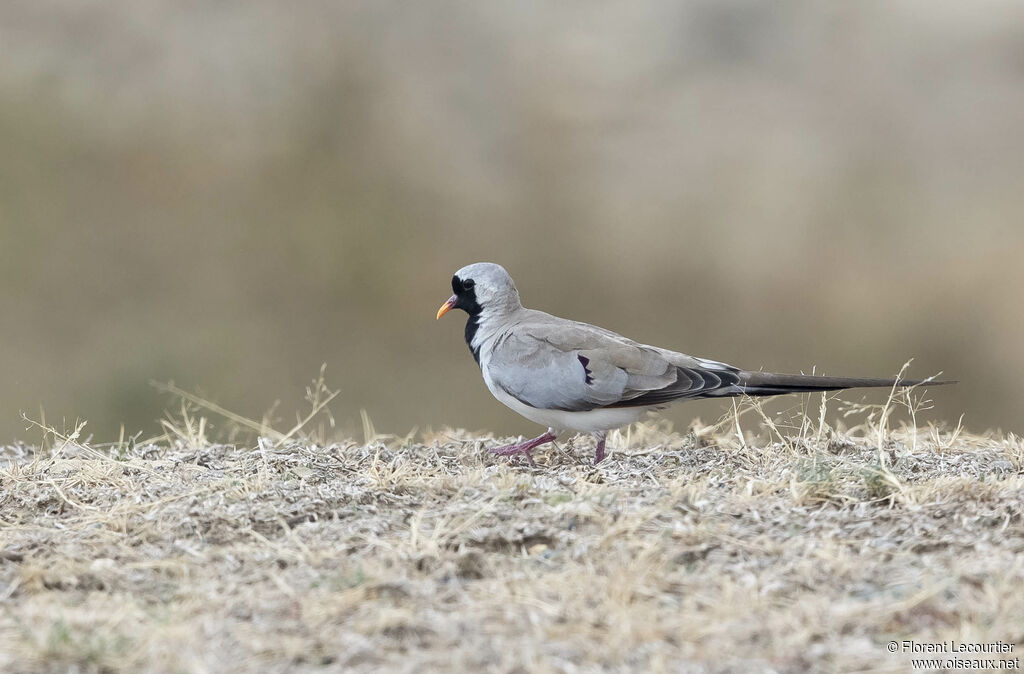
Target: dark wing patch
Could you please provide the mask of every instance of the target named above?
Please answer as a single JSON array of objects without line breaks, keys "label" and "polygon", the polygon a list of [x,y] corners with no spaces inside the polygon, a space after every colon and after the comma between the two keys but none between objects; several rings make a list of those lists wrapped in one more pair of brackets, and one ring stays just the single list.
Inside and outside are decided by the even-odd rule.
[{"label": "dark wing patch", "polygon": [[582,355],[577,355],[578,359],[582,366],[583,366],[585,378],[585,382],[588,386],[593,384],[593,379],[591,370],[589,368],[590,359]]},{"label": "dark wing patch", "polygon": [[736,372],[729,370],[717,370],[677,367],[676,371],[677,377],[676,381],[662,388],[645,392],[638,396],[610,404],[608,407],[634,407],[663,405],[682,398],[694,399],[727,395],[736,395],[734,387],[741,380]]}]

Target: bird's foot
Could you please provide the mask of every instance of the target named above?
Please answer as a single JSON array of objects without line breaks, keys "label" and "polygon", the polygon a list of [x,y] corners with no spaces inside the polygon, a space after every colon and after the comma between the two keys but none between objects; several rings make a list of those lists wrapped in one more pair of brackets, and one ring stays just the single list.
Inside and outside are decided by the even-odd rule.
[{"label": "bird's foot", "polygon": [[527,446],[524,444],[516,444],[495,448],[490,450],[493,454],[504,456],[511,456],[521,454],[527,459],[531,466],[536,467],[537,465],[531,454],[532,447]]},{"label": "bird's foot", "polygon": [[541,445],[545,444],[554,440],[556,436],[549,431],[541,436],[519,443],[494,448],[490,450],[493,454],[504,456],[511,456],[519,454],[524,455],[532,466],[537,466],[531,455],[532,450]]},{"label": "bird's foot", "polygon": [[605,436],[602,432],[598,437],[595,455],[594,464],[596,465],[602,461],[606,457],[605,451],[605,447],[606,441]]}]

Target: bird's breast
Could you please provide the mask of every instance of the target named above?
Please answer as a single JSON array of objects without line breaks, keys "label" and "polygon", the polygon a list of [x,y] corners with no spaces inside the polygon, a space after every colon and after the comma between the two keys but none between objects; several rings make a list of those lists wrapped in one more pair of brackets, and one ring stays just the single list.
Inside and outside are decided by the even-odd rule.
[{"label": "bird's breast", "polygon": [[579,432],[593,432],[604,431],[622,427],[637,421],[653,408],[640,407],[624,408],[599,408],[591,410],[577,411],[537,408],[524,403],[506,391],[499,383],[495,381],[488,371],[485,358],[481,369],[485,383],[492,394],[498,401],[522,416],[540,425],[559,430]]}]

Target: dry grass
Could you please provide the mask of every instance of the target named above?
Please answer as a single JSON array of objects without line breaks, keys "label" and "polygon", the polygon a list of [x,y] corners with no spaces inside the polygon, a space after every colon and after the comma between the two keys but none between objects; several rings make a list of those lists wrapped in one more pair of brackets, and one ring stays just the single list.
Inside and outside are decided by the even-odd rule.
[{"label": "dry grass", "polygon": [[[40,447],[6,446],[0,458],[0,669],[7,671],[227,671],[386,670],[587,671],[618,669],[688,671],[908,670],[910,657],[885,651],[890,639],[1024,642],[1024,479],[1024,443],[1021,439],[924,429],[887,430],[880,409],[854,410],[863,424],[843,431],[828,427],[824,408],[798,409],[791,418],[760,418],[760,409],[743,401],[720,424],[677,435],[655,422],[611,437],[612,457],[594,468],[589,439],[537,453],[537,470],[488,455],[489,440],[454,431],[402,439],[378,437],[367,419],[366,440],[317,443],[307,430],[224,444],[210,438],[210,424],[189,405],[166,424],[163,438],[99,446],[51,429]],[[325,389],[310,391],[315,406]]]}]

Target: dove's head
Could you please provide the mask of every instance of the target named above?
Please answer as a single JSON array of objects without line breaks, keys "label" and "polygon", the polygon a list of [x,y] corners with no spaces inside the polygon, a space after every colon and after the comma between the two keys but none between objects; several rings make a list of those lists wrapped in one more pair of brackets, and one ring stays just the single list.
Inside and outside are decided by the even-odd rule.
[{"label": "dove's head", "polygon": [[452,279],[452,288],[454,293],[440,308],[437,313],[438,319],[453,308],[463,309],[471,316],[476,316],[482,311],[498,313],[515,310],[521,306],[518,292],[512,279],[503,267],[494,263],[482,262],[469,265],[457,271]]}]

